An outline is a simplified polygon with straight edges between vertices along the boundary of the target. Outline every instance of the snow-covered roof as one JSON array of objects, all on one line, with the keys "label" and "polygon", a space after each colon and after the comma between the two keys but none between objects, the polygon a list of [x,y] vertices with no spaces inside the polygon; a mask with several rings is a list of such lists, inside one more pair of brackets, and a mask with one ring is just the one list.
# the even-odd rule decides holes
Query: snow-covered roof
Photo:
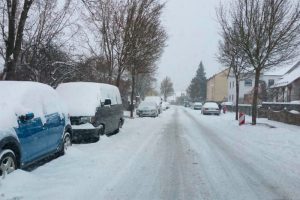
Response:
[{"label": "snow-covered roof", "polygon": [[288,72],[294,65],[286,65],[284,66],[280,66],[269,69],[264,72],[264,75],[267,76],[282,76]]},{"label": "snow-covered roof", "polygon": [[300,78],[300,62],[295,65],[294,65],[292,69],[287,72],[289,73],[287,73],[280,78],[272,87],[273,88],[279,87],[283,87],[288,85],[295,81],[296,79]]}]

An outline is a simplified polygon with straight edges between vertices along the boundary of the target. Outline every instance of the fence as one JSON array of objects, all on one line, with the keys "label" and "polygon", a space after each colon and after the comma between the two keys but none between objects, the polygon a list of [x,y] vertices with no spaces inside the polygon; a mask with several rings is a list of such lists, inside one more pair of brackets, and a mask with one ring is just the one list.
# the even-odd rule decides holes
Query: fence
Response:
[{"label": "fence", "polygon": [[[257,113],[257,117],[260,118],[267,118],[270,120],[272,120],[289,124],[297,125],[300,126],[300,104],[279,103],[262,103],[264,104],[258,106]],[[239,111],[251,116],[252,114],[252,105],[248,104],[240,104],[239,107]],[[235,112],[235,106],[227,106],[228,111],[233,112]],[[292,112],[295,111],[297,112]]]}]

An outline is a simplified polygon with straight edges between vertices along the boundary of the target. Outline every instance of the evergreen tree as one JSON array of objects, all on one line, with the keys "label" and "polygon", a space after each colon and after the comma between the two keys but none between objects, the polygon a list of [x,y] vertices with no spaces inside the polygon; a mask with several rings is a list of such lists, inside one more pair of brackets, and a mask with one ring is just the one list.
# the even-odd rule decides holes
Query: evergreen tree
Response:
[{"label": "evergreen tree", "polygon": [[206,99],[206,88],[207,82],[206,75],[202,61],[201,61],[198,68],[196,72],[196,75],[192,80],[187,90],[187,92],[191,100],[195,102],[196,101],[205,101]]}]

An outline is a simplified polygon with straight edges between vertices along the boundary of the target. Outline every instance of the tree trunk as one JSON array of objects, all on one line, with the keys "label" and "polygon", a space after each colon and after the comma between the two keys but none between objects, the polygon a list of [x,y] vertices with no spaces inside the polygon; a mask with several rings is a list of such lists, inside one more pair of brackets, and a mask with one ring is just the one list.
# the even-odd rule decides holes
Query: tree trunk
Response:
[{"label": "tree trunk", "polygon": [[133,103],[134,99],[135,87],[135,73],[133,69],[132,72],[132,88],[131,95],[130,110],[130,117],[133,118],[134,106],[134,101]]},{"label": "tree trunk", "polygon": [[236,77],[236,98],[235,113],[235,119],[238,120],[239,116],[238,117],[239,113],[239,79],[240,78]]},{"label": "tree trunk", "polygon": [[259,82],[260,74],[260,70],[256,70],[255,73],[255,77],[254,92],[253,96],[252,109],[252,125],[256,125],[257,112],[257,108],[258,92]]},{"label": "tree trunk", "polygon": [[118,72],[115,84],[117,88],[118,87],[119,89],[121,77],[121,73],[119,72]]}]

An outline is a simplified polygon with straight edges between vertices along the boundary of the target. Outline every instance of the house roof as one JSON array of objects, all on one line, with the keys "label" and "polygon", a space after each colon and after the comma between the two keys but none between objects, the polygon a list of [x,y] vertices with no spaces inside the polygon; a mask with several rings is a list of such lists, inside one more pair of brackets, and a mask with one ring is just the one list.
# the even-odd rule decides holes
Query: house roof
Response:
[{"label": "house roof", "polygon": [[272,88],[283,87],[288,85],[295,81],[296,79],[300,78],[300,62],[299,62],[295,65],[285,74],[272,86]]},{"label": "house roof", "polygon": [[207,79],[207,81],[213,79],[214,77],[227,71],[229,71],[229,68],[227,68],[213,75]]},{"label": "house roof", "polygon": [[264,72],[264,75],[267,76],[282,76],[286,74],[287,72],[288,74],[288,71],[292,69],[295,65],[283,65],[285,66],[280,66],[269,69]]}]

